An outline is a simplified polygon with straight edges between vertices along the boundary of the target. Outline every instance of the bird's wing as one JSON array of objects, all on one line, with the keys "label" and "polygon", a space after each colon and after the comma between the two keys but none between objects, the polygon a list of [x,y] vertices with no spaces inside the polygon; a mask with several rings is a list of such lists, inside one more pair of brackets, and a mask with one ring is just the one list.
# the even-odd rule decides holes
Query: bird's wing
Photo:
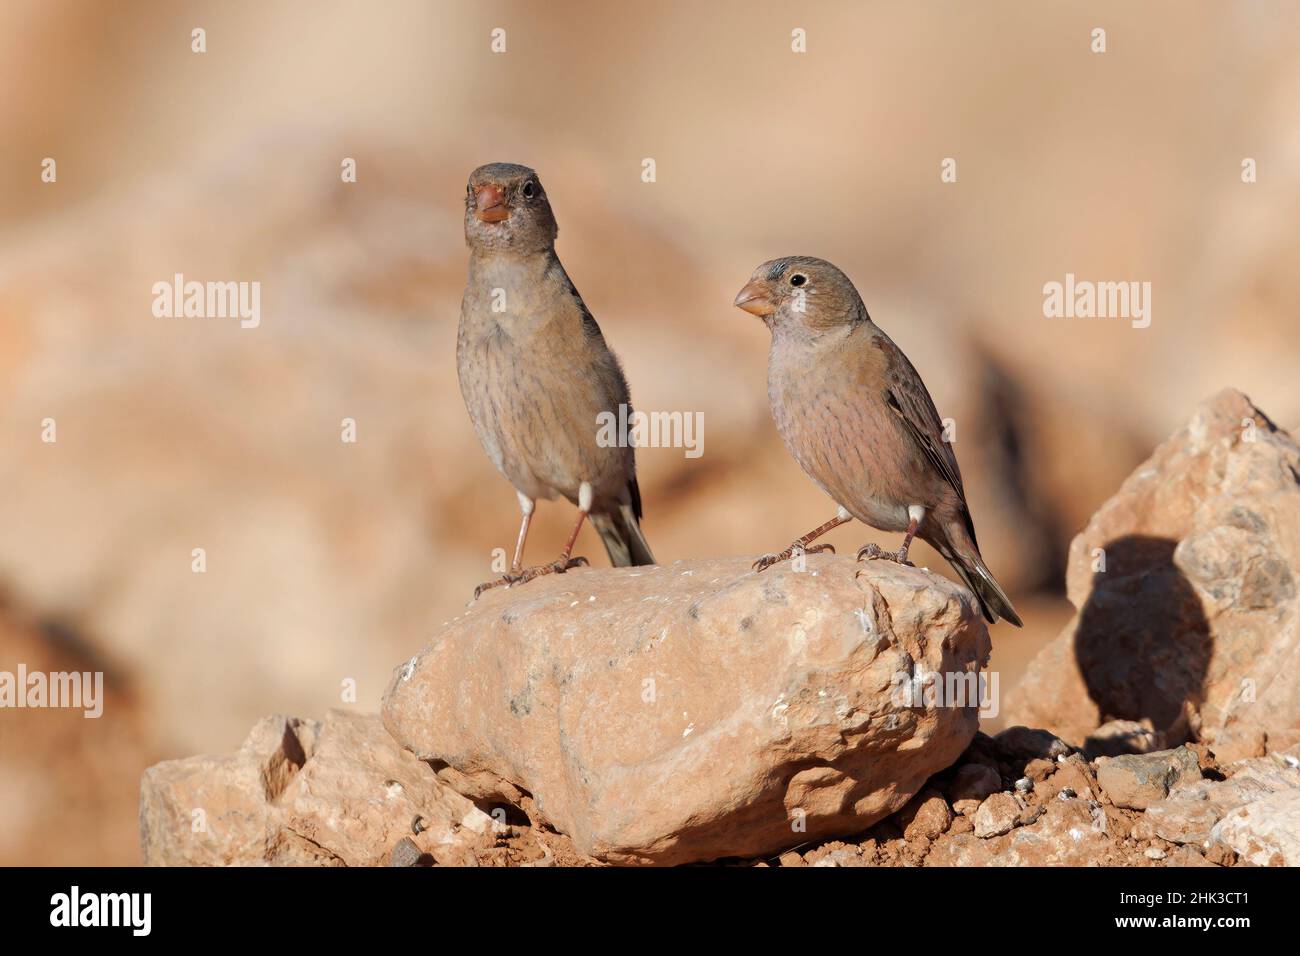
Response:
[{"label": "bird's wing", "polygon": [[941,421],[932,399],[914,366],[894,343],[881,334],[878,339],[873,337],[873,344],[885,354],[886,370],[883,399],[900,419],[904,429],[937,472],[953,487],[964,505],[965,501],[964,489],[959,467],[951,445],[943,440]]},{"label": "bird's wing", "polygon": [[[552,257],[548,276],[558,300],[554,310],[554,328],[560,337],[554,346],[562,356],[561,365],[569,375],[568,394],[572,397],[566,407],[569,431],[574,435],[593,434],[592,423],[599,412],[619,413],[619,405],[626,406],[627,421],[633,416],[628,385],[620,362],[605,340],[599,325],[557,257]],[[635,451],[627,446],[623,453],[612,457],[607,467],[623,469],[625,499],[632,505],[636,520],[642,517],[640,493],[635,476]]]},{"label": "bird's wing", "polygon": [[599,342],[600,347],[606,347],[601,329],[594,316],[586,305],[573,282],[557,258],[554,258],[551,267],[555,283],[576,310],[581,322],[581,327],[585,337]]}]

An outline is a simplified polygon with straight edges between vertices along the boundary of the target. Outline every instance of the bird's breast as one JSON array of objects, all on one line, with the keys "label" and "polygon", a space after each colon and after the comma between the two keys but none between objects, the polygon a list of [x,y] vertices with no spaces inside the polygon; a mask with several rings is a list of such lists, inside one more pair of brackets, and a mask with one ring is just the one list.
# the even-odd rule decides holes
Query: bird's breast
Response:
[{"label": "bird's breast", "polygon": [[788,361],[782,356],[771,363],[769,371],[769,395],[773,418],[785,444],[804,472],[838,504],[864,523],[883,530],[903,530],[907,525],[906,473],[910,466],[887,407],[843,369],[817,361]]},{"label": "bird's breast", "polygon": [[581,335],[566,331],[564,322],[541,319],[523,326],[508,317],[501,321],[482,316],[463,324],[457,358],[463,395],[477,434],[489,456],[515,487],[533,497],[551,497],[558,493],[574,499],[582,482],[592,483],[600,494],[619,494],[633,473],[632,448],[602,445],[598,440],[601,413],[618,414],[618,404],[627,402],[626,387],[615,363],[603,362]]}]

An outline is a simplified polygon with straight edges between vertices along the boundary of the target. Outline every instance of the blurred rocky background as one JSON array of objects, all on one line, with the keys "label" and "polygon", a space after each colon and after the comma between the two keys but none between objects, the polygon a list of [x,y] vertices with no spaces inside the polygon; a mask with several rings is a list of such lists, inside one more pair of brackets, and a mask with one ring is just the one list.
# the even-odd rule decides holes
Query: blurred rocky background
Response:
[{"label": "blurred rocky background", "polygon": [[[141,770],[161,758],[234,749],[263,714],[375,709],[393,667],[463,606],[518,527],[514,495],[481,454],[461,404],[452,356],[465,261],[460,219],[465,175],[483,161],[513,160],[537,167],[558,211],[561,257],[625,365],[638,409],[704,413],[704,455],[652,448],[639,452],[648,536],[661,560],[767,552],[827,519],[834,509],[784,452],[766,411],[766,330],[729,303],[757,262],[796,251],[830,258],[853,276],[872,313],[919,367],[955,437],[985,555],[1026,619],[1025,632],[994,628],[992,665],[1006,692],[1073,614],[1063,592],[1069,541],[1125,477],[1209,395],[1235,384],[1283,428],[1300,425],[1300,231],[1300,10],[1285,3],[1099,3],[1071,9],[1022,3],[872,4],[745,2],[690,4],[335,2],[68,2],[7,2],[0,12],[0,670],[104,670],[109,690],[102,719],[55,711],[0,711],[0,863],[131,863],[139,860],[136,809]],[[1066,277],[1152,283],[1152,322],[1043,318],[1043,287]],[[262,322],[154,317],[152,285],[179,273],[191,280],[261,282]],[[573,518],[569,506],[549,504],[535,521],[529,557],[551,557]],[[842,553],[878,536],[853,524],[829,536]],[[585,531],[578,549],[603,564],[599,540]],[[807,53],[791,52],[793,28],[807,30]],[[940,182],[944,158],[957,160],[957,182]],[[357,182],[341,182],[340,163],[356,159]],[[1091,52],[1093,28],[1106,29],[1106,53]],[[490,51],[495,27],[506,29],[506,53]],[[340,441],[344,418],[356,420],[357,442]],[[1242,183],[1244,159],[1255,159],[1259,181]],[[57,161],[57,182],[41,181],[44,158]],[[192,572],[193,549],[205,549],[207,572]],[[207,52],[192,53],[192,30],[202,27]],[[643,159],[656,160],[656,182],[642,182]],[[921,549],[913,557],[946,573],[944,563]]]}]

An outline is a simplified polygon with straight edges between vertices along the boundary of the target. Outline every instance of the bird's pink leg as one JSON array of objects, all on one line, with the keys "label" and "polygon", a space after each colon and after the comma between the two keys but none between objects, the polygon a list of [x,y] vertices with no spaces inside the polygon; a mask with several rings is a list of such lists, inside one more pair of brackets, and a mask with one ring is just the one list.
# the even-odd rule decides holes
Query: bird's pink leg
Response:
[{"label": "bird's pink leg", "polygon": [[543,575],[553,573],[562,573],[574,567],[587,566],[590,562],[584,557],[570,557],[582,526],[588,514],[587,510],[580,508],[578,514],[578,518],[567,540],[561,555],[551,563],[526,569],[519,574],[519,584]]},{"label": "bird's pink leg", "polygon": [[[523,543],[527,533],[527,526],[531,513],[531,507],[525,507],[525,518],[516,552],[516,564],[511,573],[500,580],[478,587],[475,597],[488,588],[503,585],[510,586],[524,583],[540,576],[553,573],[563,573],[575,567],[587,566],[590,562],[584,557],[572,557],[572,552],[582,526],[592,507],[592,487],[584,482],[580,488],[578,517],[559,558],[550,563],[519,570],[517,565],[522,561]],[[525,500],[521,495],[521,504]]]},{"label": "bird's pink leg", "polygon": [[518,574],[521,568],[525,545],[532,518],[532,509],[524,512],[517,540],[517,544],[511,567],[511,574]]},{"label": "bird's pink leg", "polygon": [[571,555],[581,528],[588,514],[586,510],[579,509],[578,518],[565,546],[561,556],[555,564],[566,564],[572,560],[586,564],[587,560],[584,558],[571,559]]},{"label": "bird's pink leg", "polygon": [[921,518],[913,514],[909,523],[902,546],[897,552],[884,551],[877,544],[869,543],[860,549],[857,556],[857,560],[861,561],[865,558],[869,560],[888,560],[907,566],[912,566],[908,559],[908,551],[920,524]]},{"label": "bird's pink leg", "polygon": [[476,587],[473,598],[477,599],[484,591],[497,587],[508,586],[523,580],[521,573],[524,550],[535,506],[535,501],[520,494],[520,501],[522,516],[515,552],[510,571],[502,577],[494,581],[486,582]]},{"label": "bird's pink leg", "polygon": [[794,541],[791,546],[779,553],[769,553],[759,558],[753,565],[754,571],[761,571],[779,562],[790,559],[796,554],[812,554],[828,551],[834,554],[834,548],[829,544],[824,544],[811,548],[806,547],[814,540],[838,526],[852,520],[848,513],[840,512],[836,517]]}]

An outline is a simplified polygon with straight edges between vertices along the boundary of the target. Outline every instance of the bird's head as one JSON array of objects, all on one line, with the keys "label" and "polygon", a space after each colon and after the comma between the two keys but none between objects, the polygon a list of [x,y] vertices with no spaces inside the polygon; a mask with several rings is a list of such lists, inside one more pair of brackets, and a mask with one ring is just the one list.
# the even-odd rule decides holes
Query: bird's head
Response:
[{"label": "bird's head", "polygon": [[546,194],[535,171],[525,166],[507,163],[494,163],[482,166],[472,172],[468,181],[465,200],[465,232],[467,245],[478,251],[526,253],[544,251],[554,244],[558,228]]},{"label": "bird's head", "polygon": [[848,277],[831,263],[810,256],[791,256],[768,261],[759,266],[734,300],[734,306],[761,318],[774,330],[779,328],[798,329],[817,332],[852,324],[867,317],[866,310],[859,295]]}]

